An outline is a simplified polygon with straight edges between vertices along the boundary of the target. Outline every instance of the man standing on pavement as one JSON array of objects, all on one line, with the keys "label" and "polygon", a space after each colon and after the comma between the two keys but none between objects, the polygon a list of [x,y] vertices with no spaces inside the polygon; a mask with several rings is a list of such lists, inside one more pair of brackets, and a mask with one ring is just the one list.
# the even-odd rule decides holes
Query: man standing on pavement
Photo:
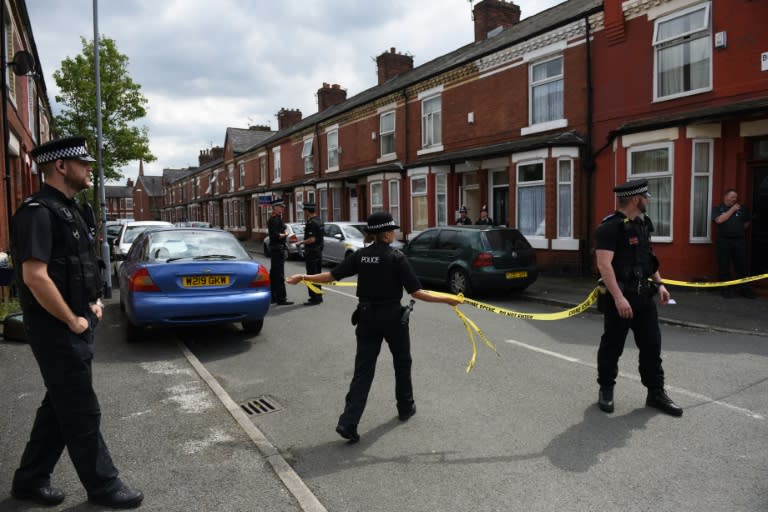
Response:
[{"label": "man standing on pavement", "polygon": [[628,331],[632,329],[639,352],[639,370],[642,382],[648,389],[646,404],[674,416],[682,416],[683,410],[670,399],[664,389],[664,375],[661,356],[661,336],[654,296],[658,292],[662,305],[669,302],[670,294],[661,281],[658,261],[652,250],[651,243],[652,223],[645,214],[650,200],[646,179],[627,182],[614,188],[619,204],[619,209],[605,218],[596,231],[596,253],[597,267],[609,294],[604,313],[604,329],[597,355],[599,394],[598,404],[600,409],[609,413],[614,411],[613,391],[618,371],[618,361],[622,353]]},{"label": "man standing on pavement", "polygon": [[474,224],[479,225],[494,226],[493,221],[488,215],[488,210],[486,205],[483,205],[480,211],[480,218]]},{"label": "man standing on pavement", "polygon": [[[713,208],[711,217],[717,228],[717,251],[719,279],[721,282],[730,280],[730,272],[731,260],[737,278],[742,278],[746,276],[746,242],[745,233],[750,224],[751,218],[748,208],[738,202],[738,193],[733,189],[729,189],[724,193],[723,202],[718,206]],[[748,284],[741,287],[741,294],[748,298],[755,298]],[[730,289],[724,288],[722,294],[726,297],[732,297]]]},{"label": "man standing on pavement", "polygon": [[46,394],[37,412],[31,435],[14,476],[11,493],[15,498],[52,506],[65,500],[64,492],[50,485],[51,474],[65,446],[91,503],[116,508],[136,508],[142,503],[143,494],[122,484],[100,431],[100,408],[92,383],[92,361],[94,350],[94,329],[102,315],[100,266],[94,251],[94,239],[80,209],[73,199],[76,193],[91,187],[92,157],[88,154],[84,137],[69,137],[48,142],[31,151],[45,176],[45,183],[40,191],[25,200],[13,217],[11,227],[12,254],[20,272],[17,277],[25,331],[45,384]]},{"label": "man standing on pavement", "polygon": [[[316,209],[316,205],[312,203],[305,203],[303,206],[304,213],[307,220],[305,225],[304,238],[300,243],[304,248],[305,265],[307,274],[318,274],[322,272],[322,254],[324,243],[324,227],[321,218],[315,214]],[[308,287],[309,299],[304,304],[305,306],[320,305],[323,301],[322,294],[316,292]]]},{"label": "man standing on pavement", "polygon": [[278,198],[271,201],[271,205],[273,209],[272,215],[268,222],[268,233],[271,264],[270,269],[271,295],[272,303],[279,305],[290,305],[294,303],[287,300],[287,294],[285,285],[284,268],[284,258],[283,249],[286,243],[287,231],[282,216],[285,207],[283,200]]},{"label": "man standing on pavement", "polygon": [[460,217],[456,220],[456,225],[472,225],[472,221],[471,220],[468,216],[468,210],[466,206],[461,206],[460,211],[459,209]]}]

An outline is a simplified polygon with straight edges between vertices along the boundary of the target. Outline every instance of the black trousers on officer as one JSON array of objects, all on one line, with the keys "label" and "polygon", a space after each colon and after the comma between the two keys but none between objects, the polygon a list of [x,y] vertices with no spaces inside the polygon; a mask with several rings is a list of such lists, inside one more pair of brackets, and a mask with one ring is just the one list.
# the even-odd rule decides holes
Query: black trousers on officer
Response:
[{"label": "black trousers on officer", "polygon": [[746,243],[744,238],[731,238],[719,237],[717,241],[717,248],[718,270],[720,280],[725,281],[730,280],[731,272],[730,273],[731,262],[733,262],[733,269],[737,278],[741,278],[746,276]]},{"label": "black trousers on officer", "polygon": [[46,394],[37,412],[33,427],[19,466],[14,475],[13,488],[32,489],[49,485],[51,474],[65,446],[81,481],[90,496],[113,492],[121,485],[116,469],[100,432],[100,407],[92,385],[93,329],[96,317],[89,318],[92,327],[80,335],[73,334],[62,322],[46,314],[32,314],[24,312],[24,323],[29,342],[40,369],[46,389]]},{"label": "black trousers on officer", "polygon": [[[322,272],[322,251],[309,251],[305,253],[305,261],[306,273],[309,275],[317,274]],[[322,294],[317,293],[308,287],[309,300],[315,302],[322,302],[323,300]],[[320,285],[315,285],[319,288],[320,288]]]},{"label": "black trousers on officer", "polygon": [[633,318],[625,319],[620,317],[612,298],[606,301],[606,309],[604,315],[604,329],[597,355],[598,379],[600,386],[614,386],[618,371],[618,361],[623,351],[629,329],[633,331],[635,342],[639,350],[639,371],[642,383],[648,388],[662,388],[664,384],[664,375],[661,356],[661,335],[658,322],[658,316],[655,302],[651,296],[639,295],[635,292],[625,292],[625,296],[633,309]]},{"label": "black trousers on officer", "polygon": [[284,258],[282,246],[270,246],[270,260],[271,264],[270,269],[270,275],[271,297],[273,302],[285,302],[287,299],[287,293],[285,284],[284,265]]},{"label": "black trousers on officer", "polygon": [[396,384],[395,393],[399,413],[408,411],[413,403],[413,394],[411,376],[412,359],[410,349],[409,327],[400,323],[403,309],[399,302],[387,305],[359,306],[360,313],[359,322],[356,328],[357,346],[354,374],[346,398],[345,409],[339,419],[339,425],[357,425],[363,413],[374,376],[377,359],[381,349],[382,340],[386,340],[392,353]]}]

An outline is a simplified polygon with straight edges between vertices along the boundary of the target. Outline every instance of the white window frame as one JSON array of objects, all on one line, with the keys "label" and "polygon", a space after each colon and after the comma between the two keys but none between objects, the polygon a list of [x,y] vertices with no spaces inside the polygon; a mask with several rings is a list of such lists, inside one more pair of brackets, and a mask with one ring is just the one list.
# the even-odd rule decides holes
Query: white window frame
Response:
[{"label": "white window frame", "polygon": [[401,210],[400,209],[400,180],[390,180],[387,182],[388,186],[388,211],[392,216],[396,225],[400,225]]},{"label": "white window frame", "polygon": [[314,137],[310,137],[303,141],[301,156],[304,164],[304,174],[310,174],[314,172],[313,151],[312,153]]},{"label": "white window frame", "polygon": [[320,216],[323,223],[328,222],[328,188],[322,188],[318,190],[318,202],[317,206],[319,210]]},{"label": "white window frame", "polygon": [[272,149],[273,155],[273,183],[281,183],[281,149],[279,146]]},{"label": "white window frame", "polygon": [[[416,209],[414,206],[414,200],[418,198],[428,197],[429,185],[428,176],[424,174],[411,176],[410,191],[411,189],[411,216],[410,223],[413,234],[421,231],[423,228],[416,226],[414,216]],[[415,182],[424,180],[424,188],[423,192],[414,192],[415,187],[414,186]],[[427,217],[427,225],[424,229],[429,226],[429,220]]]},{"label": "white window frame", "polygon": [[[515,215],[517,227],[525,236],[534,248],[539,248],[548,249],[548,241],[546,237],[546,205],[547,201],[546,184],[546,169],[545,160],[541,159],[536,160],[520,161],[516,163],[515,174],[516,179],[515,198],[515,203],[516,213]],[[544,191],[544,232],[540,235],[523,233],[520,223],[520,189],[525,188],[531,188],[533,187],[543,187]],[[521,181],[520,176],[521,168],[533,165],[541,165],[541,180]]]},{"label": "white window frame", "polygon": [[[574,219],[574,199],[573,195],[574,189],[573,185],[574,179],[574,163],[572,159],[568,158],[561,158],[557,160],[557,189],[556,193],[557,207],[557,238],[562,239],[573,239]],[[563,235],[560,231],[560,216],[564,208],[567,208],[570,222],[569,229],[569,233]],[[566,206],[561,204],[560,193],[560,188],[565,185],[569,186],[570,192],[570,204]],[[561,179],[560,169],[560,165],[566,162],[569,166],[569,180],[565,181]]]},{"label": "white window frame", "polygon": [[[652,235],[654,242],[672,242],[674,233],[674,142],[665,142],[663,143],[654,143],[634,146],[627,148],[627,175],[629,180],[636,179],[648,179],[649,182],[659,179],[670,179],[670,204],[669,235],[660,235],[657,228],[660,224],[657,219],[650,215],[651,220],[654,224],[655,230]],[[637,173],[633,172],[632,163],[632,155],[637,152],[657,150],[658,149],[666,149],[668,152],[668,169],[661,171],[649,173]],[[661,198],[652,196],[651,201],[659,201]]]},{"label": "white window frame", "polygon": [[[564,56],[562,54],[553,56],[530,63],[529,68],[529,130],[524,134],[567,126],[567,122],[565,118],[565,111]],[[558,81],[563,83],[560,102],[562,111],[559,118],[546,119],[536,122],[535,119],[535,109],[534,90],[539,87],[545,86]],[[539,66],[549,63],[558,59],[561,63],[561,71],[559,75],[549,76],[537,81],[534,80],[534,69]]]},{"label": "white window frame", "polygon": [[259,155],[259,168],[260,178],[259,185],[265,185],[267,181],[267,175],[268,165],[266,153],[264,153]]},{"label": "white window frame", "polygon": [[[711,243],[711,223],[710,219],[712,200],[713,174],[714,144],[714,139],[692,139],[692,148],[691,169],[690,234],[690,243]],[[706,236],[698,236],[694,235],[695,219],[695,183],[697,177],[707,177],[707,196],[704,202],[705,207],[703,212],[704,218],[704,224],[706,227]],[[708,165],[705,170],[697,169],[696,154],[697,145],[703,144],[708,145]]]},{"label": "white window frame", "polygon": [[243,189],[245,188],[246,176],[246,167],[244,162],[240,162],[239,165],[239,189]]},{"label": "white window frame", "polygon": [[[443,149],[442,140],[442,93],[438,93],[421,99],[421,129],[422,151],[428,150],[435,151],[439,151]],[[439,106],[438,110],[431,112],[425,112],[425,108],[428,103],[437,101]]]},{"label": "white window frame", "polygon": [[[448,216],[448,174],[440,172],[435,174],[435,204],[436,226],[445,226],[450,224]],[[440,199],[443,195],[442,208]]]},{"label": "white window frame", "polygon": [[383,181],[374,181],[369,184],[370,194],[370,210],[368,213],[370,214],[384,211],[383,192],[384,194]]},{"label": "white window frame", "polygon": [[331,172],[339,170],[339,131],[337,127],[328,131],[326,136],[327,138],[327,172]]},{"label": "white window frame", "polygon": [[[395,137],[396,129],[396,115],[395,110],[390,110],[392,111],[385,112],[380,115],[380,130],[379,134],[380,142],[380,155],[382,159],[389,156],[396,155]],[[385,152],[384,145],[385,140],[391,140],[391,145],[392,151]],[[384,127],[385,119],[391,118],[392,122],[391,130]]]},{"label": "white window frame", "polygon": [[227,165],[227,174],[229,185],[228,191],[233,191],[235,188],[234,183],[235,179],[234,174],[234,165],[235,164],[231,163]]},{"label": "white window frame", "polygon": [[37,87],[35,82],[35,78],[30,76],[28,80],[28,127],[33,141],[37,143],[37,122],[38,120],[35,112],[35,108],[37,104]]},{"label": "white window frame", "polygon": [[[713,57],[711,36],[712,32],[711,7],[710,2],[704,2],[659,18],[654,21],[654,26],[652,44],[654,56],[653,91],[654,101],[664,101],[711,91],[713,87]],[[708,53],[707,58],[709,62],[708,70],[707,85],[694,89],[686,90],[661,96],[659,89],[659,55],[662,50],[689,44],[703,38]],[[705,26],[659,41],[659,25],[703,9],[705,16]]]},{"label": "white window frame", "polygon": [[342,209],[342,204],[343,200],[342,195],[343,189],[338,186],[332,186],[336,184],[331,184],[330,190],[331,192],[331,205],[332,221],[341,221]]}]

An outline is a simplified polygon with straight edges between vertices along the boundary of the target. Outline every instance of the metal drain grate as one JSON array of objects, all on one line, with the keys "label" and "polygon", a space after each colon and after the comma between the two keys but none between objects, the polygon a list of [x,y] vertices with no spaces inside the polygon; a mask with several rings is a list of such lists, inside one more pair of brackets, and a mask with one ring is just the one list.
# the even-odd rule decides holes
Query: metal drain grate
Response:
[{"label": "metal drain grate", "polygon": [[274,398],[265,395],[260,397],[249,400],[243,403],[239,404],[243,411],[250,416],[261,415],[282,410],[282,406],[274,400]]}]

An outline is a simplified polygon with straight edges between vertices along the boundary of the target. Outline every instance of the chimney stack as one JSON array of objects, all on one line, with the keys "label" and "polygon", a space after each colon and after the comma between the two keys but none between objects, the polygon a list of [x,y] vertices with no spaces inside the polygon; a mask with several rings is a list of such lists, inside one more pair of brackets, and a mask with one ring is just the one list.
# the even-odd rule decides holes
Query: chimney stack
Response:
[{"label": "chimney stack", "polygon": [[249,125],[249,130],[258,131],[271,131],[271,127],[268,125],[251,125],[250,127]]},{"label": "chimney stack", "polygon": [[498,27],[505,29],[517,24],[520,20],[520,7],[515,4],[511,1],[499,0],[482,0],[473,9],[473,14],[475,33],[475,42],[479,42],[488,38],[488,34]]},{"label": "chimney stack", "polygon": [[389,52],[386,51],[377,57],[378,85],[381,85],[392,78],[409,71],[413,69],[413,57],[405,54],[397,53],[395,47],[391,47]]},{"label": "chimney stack", "polygon": [[330,85],[327,83],[323,83],[323,87],[317,91],[318,101],[318,112],[321,112],[332,106],[342,103],[346,100],[347,91],[340,88],[340,84],[334,84]]},{"label": "chimney stack", "polygon": [[198,160],[200,168],[201,167],[210,162],[220,158],[223,158],[224,154],[224,147],[217,146],[209,149],[200,150]]},{"label": "chimney stack", "polygon": [[277,114],[278,122],[278,129],[279,131],[290,127],[296,124],[302,120],[302,112],[298,109],[291,109],[281,108]]},{"label": "chimney stack", "polygon": [[129,177],[128,177],[126,182],[126,186],[130,188],[133,188],[134,184],[132,179]]}]

